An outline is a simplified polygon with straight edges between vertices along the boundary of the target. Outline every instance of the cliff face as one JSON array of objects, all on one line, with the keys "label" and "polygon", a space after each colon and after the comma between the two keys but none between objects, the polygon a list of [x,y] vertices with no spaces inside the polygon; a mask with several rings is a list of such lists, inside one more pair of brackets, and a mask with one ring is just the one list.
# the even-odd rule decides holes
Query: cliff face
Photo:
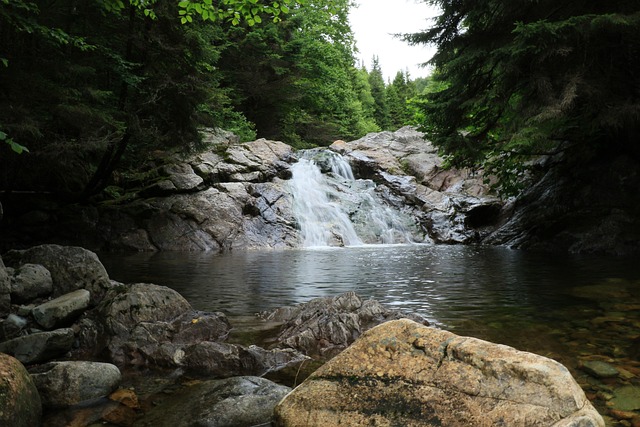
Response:
[{"label": "cliff face", "polygon": [[[353,221],[362,220],[361,205],[354,202],[360,192],[374,188],[373,194],[386,206],[412,218],[414,230],[412,241],[453,244],[491,244],[536,250],[623,254],[640,252],[640,162],[621,154],[581,168],[569,168],[561,157],[548,160],[539,168],[545,172],[522,196],[507,203],[490,194],[481,174],[466,170],[444,169],[436,149],[414,129],[407,127],[397,131],[371,134],[352,142],[336,141],[329,149],[343,156],[353,170],[357,183],[341,183],[335,192],[353,207],[344,210]],[[18,248],[43,243],[78,245],[94,250],[154,251],[158,250],[213,251],[296,247],[302,244],[300,220],[294,211],[291,183],[291,166],[301,156],[284,143],[262,139],[242,144],[234,143],[232,139],[213,138],[208,151],[183,158],[161,153],[150,168],[132,178],[118,181],[119,187],[111,187],[103,200],[91,205],[68,205],[52,198],[3,195],[4,219],[0,221],[0,249]],[[322,163],[321,156],[316,159],[324,174],[333,175]]]},{"label": "cliff face", "polygon": [[628,155],[619,154],[600,157],[579,167],[574,167],[562,157],[551,159],[544,167],[544,175],[519,197],[503,207],[501,224],[482,242],[532,250],[625,255],[640,252],[640,161]]}]

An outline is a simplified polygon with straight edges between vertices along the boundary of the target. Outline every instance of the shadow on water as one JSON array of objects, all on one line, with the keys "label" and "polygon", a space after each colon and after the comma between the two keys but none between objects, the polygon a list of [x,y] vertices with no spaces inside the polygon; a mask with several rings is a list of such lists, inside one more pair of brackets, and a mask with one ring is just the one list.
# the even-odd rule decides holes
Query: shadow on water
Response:
[{"label": "shadow on water", "polygon": [[632,374],[630,381],[640,382],[640,273],[635,259],[531,253],[493,247],[410,245],[376,245],[359,247],[247,252],[220,254],[175,252],[124,254],[98,254],[113,279],[124,282],[149,282],[171,287],[183,295],[198,310],[225,312],[236,327],[260,328],[254,313],[353,290],[363,297],[373,297],[389,307],[421,313],[437,326],[459,334],[473,336],[554,358],[569,368],[593,400],[601,384],[577,369],[581,360],[602,360],[610,362]]}]

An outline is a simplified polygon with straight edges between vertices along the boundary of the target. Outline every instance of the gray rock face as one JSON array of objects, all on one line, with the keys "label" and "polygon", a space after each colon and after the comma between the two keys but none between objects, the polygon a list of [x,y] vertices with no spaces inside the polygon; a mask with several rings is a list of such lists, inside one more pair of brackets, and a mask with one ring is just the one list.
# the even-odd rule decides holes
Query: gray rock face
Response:
[{"label": "gray rock face", "polygon": [[53,282],[50,272],[44,266],[37,264],[31,264],[27,263],[20,266],[16,269],[11,280],[11,298],[13,303],[21,303],[28,302],[39,297],[45,297],[51,294],[53,290]]},{"label": "gray rock face", "polygon": [[517,199],[508,205],[503,212],[505,219],[497,230],[491,233],[485,240],[487,244],[499,244],[517,248],[580,253],[602,253],[622,255],[640,252],[640,204],[637,196],[640,185],[640,162],[632,157],[621,155],[612,157],[609,152],[605,159],[599,158],[580,167],[569,166],[562,155],[550,159],[542,166],[545,170],[544,175]]},{"label": "gray rock face", "polygon": [[22,251],[11,250],[5,256],[5,261],[12,267],[17,268],[25,264],[39,264],[43,266],[50,272],[53,283],[53,296],[57,297],[81,289],[87,289],[91,294],[91,304],[97,304],[110,286],[110,281],[106,271],[95,253],[80,247],[53,245],[40,245]]},{"label": "gray rock face", "polygon": [[201,426],[214,427],[248,426],[269,425],[274,407],[291,389],[262,378],[245,376],[221,380],[206,381],[187,388],[181,391],[180,395],[163,401],[161,405],[155,407],[141,419],[135,423],[135,427],[153,427],[163,425],[169,425],[177,427]]},{"label": "gray rock face", "polygon": [[0,353],[0,425],[4,426],[19,427],[28,427],[39,426],[41,422],[42,409],[41,400],[37,390],[32,380],[24,366],[16,359],[8,355]]},{"label": "gray rock face", "polygon": [[15,338],[0,344],[0,352],[10,354],[24,364],[41,363],[63,355],[72,349],[74,341],[74,331],[69,328],[64,328],[51,331],[41,332]]},{"label": "gray rock face", "polygon": [[489,194],[488,187],[484,185],[482,175],[466,170],[446,169],[442,167],[443,161],[431,143],[425,140],[423,134],[410,127],[405,127],[395,132],[386,132],[371,134],[352,142],[336,141],[330,148],[346,157],[351,164],[356,177],[371,179],[378,185],[377,191],[384,196],[389,204],[410,211],[412,216],[418,220],[434,243],[473,243],[479,241],[496,227],[502,203],[499,199]]},{"label": "gray rock face", "polygon": [[473,338],[461,337],[404,319],[385,323],[368,331],[349,348],[324,365],[286,397],[275,409],[275,425],[282,426],[348,425],[459,426],[502,425],[509,426],[604,427],[604,422],[565,367],[550,359]]},{"label": "gray rock face", "polygon": [[74,320],[89,307],[90,297],[90,292],[85,289],[79,289],[37,306],[32,311],[33,316],[39,325],[46,329],[51,329],[65,325]]},{"label": "gray rock face", "polygon": [[65,362],[53,362],[41,365],[31,370],[31,376],[41,396],[43,405],[49,407],[62,407],[75,405],[80,403],[109,395],[118,385],[121,379],[121,373],[116,366],[106,363],[79,361],[69,361]]},{"label": "gray rock face", "polygon": [[348,292],[335,297],[317,298],[309,302],[292,307],[283,307],[270,312],[261,313],[260,317],[270,321],[283,322],[283,327],[277,339],[280,344],[289,347],[294,348],[308,355],[319,355],[330,356],[338,353],[355,341],[362,333],[376,325],[390,320],[408,317],[428,326],[427,320],[416,314],[409,314],[394,310],[387,309],[374,300],[363,300],[353,292]]}]

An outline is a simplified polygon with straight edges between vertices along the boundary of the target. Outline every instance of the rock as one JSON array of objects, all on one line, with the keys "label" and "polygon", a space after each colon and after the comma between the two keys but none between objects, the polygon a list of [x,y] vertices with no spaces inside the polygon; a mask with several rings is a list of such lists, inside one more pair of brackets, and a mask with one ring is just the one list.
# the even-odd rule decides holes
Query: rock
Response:
[{"label": "rock", "polygon": [[107,272],[95,253],[80,247],[53,245],[42,245],[19,251],[13,250],[5,254],[5,261],[16,269],[25,264],[39,264],[43,266],[50,272],[53,283],[53,298],[81,289],[87,289],[91,294],[91,302],[94,306],[100,301],[110,286],[110,282]]},{"label": "rock", "polygon": [[256,346],[247,347],[240,345],[209,341],[197,343],[184,348],[184,356],[178,363],[188,371],[195,374],[219,378],[242,375],[263,375],[269,372],[280,370],[286,367],[296,365],[309,358],[292,349],[280,349],[266,350]]},{"label": "rock", "polygon": [[223,313],[206,313],[194,311],[186,300],[173,289],[157,285],[140,283],[122,287],[109,293],[98,310],[100,318],[107,335],[107,346],[111,360],[119,364],[156,364],[162,366],[178,366],[183,356],[183,347],[195,342],[225,339],[229,332],[231,326]]},{"label": "rock", "polygon": [[90,292],[84,289],[79,289],[37,306],[31,311],[37,323],[45,329],[51,329],[67,325],[76,318],[89,307],[90,299]]},{"label": "rock", "polygon": [[9,314],[6,319],[0,320],[0,342],[8,340],[18,336],[21,332],[28,322],[24,317],[19,316],[15,314]]},{"label": "rock", "polygon": [[348,292],[335,297],[317,298],[306,303],[291,307],[280,308],[270,312],[261,313],[260,316],[266,320],[284,323],[277,339],[282,345],[297,349],[308,355],[323,355],[330,356],[339,352],[355,341],[363,332],[378,324],[391,320],[408,317],[428,326],[427,320],[416,314],[408,314],[395,310],[387,309],[373,299],[363,301],[360,297],[353,292]]},{"label": "rock", "polygon": [[0,353],[0,425],[4,426],[19,427],[30,427],[41,425],[42,407],[41,400],[35,385],[24,366],[16,359],[8,355]]},{"label": "rock", "polygon": [[14,275],[11,280],[11,298],[13,303],[17,304],[29,302],[37,298],[49,296],[53,290],[53,282],[50,272],[44,266],[37,264],[31,264],[27,263],[20,266],[15,270]]},{"label": "rock", "polygon": [[66,361],[64,362],[53,362],[41,365],[31,370],[31,376],[41,396],[43,405],[47,407],[63,407],[75,405],[80,403],[109,395],[119,385],[121,378],[121,374],[118,368],[112,364],[95,362],[79,361]]},{"label": "rock", "polygon": [[162,425],[169,425],[177,427],[202,426],[215,427],[248,426],[269,425],[274,407],[291,389],[274,383],[263,378],[243,376],[220,380],[205,381],[188,387],[180,391],[179,396],[170,397],[152,409],[142,418],[135,423],[135,427],[152,427]]},{"label": "rock", "polygon": [[74,333],[72,329],[68,328],[64,328],[51,331],[34,333],[16,338],[0,343],[0,351],[12,355],[24,364],[41,363],[63,355],[70,351],[74,342]]},{"label": "rock", "polygon": [[319,369],[279,403],[275,410],[275,426],[347,425],[352,426],[377,425],[429,426],[511,425],[542,426],[604,426],[604,422],[565,367],[551,359],[473,338],[456,336],[452,333],[431,328],[405,319],[385,323],[367,332],[351,346]]},{"label": "rock", "polygon": [[631,411],[640,410],[640,386],[628,385],[614,390],[614,395],[610,402],[611,405],[614,409],[622,411]]},{"label": "rock", "polygon": [[613,366],[605,362],[599,361],[583,361],[581,364],[581,368],[586,372],[591,375],[598,378],[609,378],[618,376],[620,374],[618,370]]},{"label": "rock", "polygon": [[638,253],[640,249],[640,208],[636,194],[640,184],[640,162],[637,156],[609,151],[593,155],[591,159],[584,159],[585,153],[573,151],[569,147],[568,151],[562,150],[561,154],[549,158],[540,164],[538,174],[530,187],[504,209],[502,215],[504,219],[496,230],[487,236],[484,242],[488,244],[499,244],[517,248],[545,251],[622,255]]},{"label": "rock", "polygon": [[11,289],[10,278],[6,268],[3,261],[0,256],[0,317],[5,317],[10,313],[11,299],[10,293]]}]

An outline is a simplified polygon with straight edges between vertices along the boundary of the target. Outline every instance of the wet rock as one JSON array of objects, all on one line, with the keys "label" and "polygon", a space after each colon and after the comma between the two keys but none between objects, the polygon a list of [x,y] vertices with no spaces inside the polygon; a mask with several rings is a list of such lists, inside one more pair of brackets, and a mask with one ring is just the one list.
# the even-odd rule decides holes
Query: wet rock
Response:
[{"label": "wet rock", "polygon": [[10,354],[20,361],[25,364],[42,363],[63,355],[70,351],[74,342],[74,333],[72,329],[68,328],[64,328],[51,331],[34,333],[16,338],[0,343],[0,352]]},{"label": "wet rock", "polygon": [[385,323],[367,332],[350,347],[320,368],[284,399],[275,409],[275,425],[280,426],[344,425],[359,426],[370,425],[455,426],[484,425],[569,426],[604,426],[604,422],[566,368],[551,359],[473,338],[456,336],[452,333],[431,328],[404,319]]},{"label": "wet rock", "polygon": [[348,292],[335,297],[317,298],[309,302],[292,307],[285,307],[259,314],[264,319],[269,321],[284,322],[283,327],[277,339],[281,345],[297,349],[308,355],[325,355],[329,356],[342,350],[352,343],[365,331],[376,325],[390,320],[408,317],[423,324],[428,324],[427,320],[416,314],[409,314],[385,308],[375,300],[363,300],[353,292]]},{"label": "wet rock", "polygon": [[309,358],[292,349],[280,349],[266,350],[256,346],[247,347],[240,345],[209,341],[194,344],[184,348],[184,355],[179,361],[179,365],[188,371],[198,375],[204,375],[219,378],[242,375],[261,375],[301,363]]},{"label": "wet rock", "polygon": [[26,318],[13,314],[9,314],[6,319],[0,320],[0,342],[5,341],[18,336],[21,332],[28,322]]},{"label": "wet rock", "polygon": [[615,389],[613,397],[610,401],[612,407],[617,410],[624,411],[629,411],[640,410],[640,386],[629,385]]},{"label": "wet rock", "polygon": [[109,395],[119,385],[121,378],[121,374],[118,368],[112,364],[95,362],[79,361],[67,361],[63,362],[51,362],[31,369],[31,376],[41,396],[43,405],[49,407],[63,407],[75,405],[80,403]]},{"label": "wet rock", "polygon": [[67,325],[76,318],[89,307],[90,299],[90,292],[84,289],[79,289],[37,306],[32,310],[32,314],[39,325],[46,329],[52,329],[56,327]]},{"label": "wet rock", "polygon": [[269,425],[274,407],[291,389],[274,383],[263,378],[243,376],[221,380],[206,381],[189,386],[181,390],[179,395],[167,399],[147,413],[144,417],[135,423],[135,427],[153,427],[161,425],[169,425],[177,427],[201,426],[218,427]]},{"label": "wet rock", "polygon": [[616,377],[620,374],[618,370],[613,366],[605,362],[596,360],[594,361],[588,360],[590,361],[583,361],[581,364],[581,368],[586,372],[595,377],[600,378],[607,378]]},{"label": "wet rock", "polygon": [[36,388],[29,374],[23,365],[16,359],[8,355],[0,353],[0,425],[4,426],[19,427],[31,427],[41,425],[42,406],[40,397]]},{"label": "wet rock", "polygon": [[27,263],[20,266],[16,269],[11,280],[11,298],[13,303],[18,304],[28,302],[36,298],[49,296],[53,290],[53,283],[50,272],[44,266],[37,264],[31,264]]},{"label": "wet rock", "polygon": [[110,287],[110,282],[107,272],[95,253],[80,247],[54,245],[41,245],[24,250],[13,250],[6,253],[4,258],[8,265],[17,268],[25,264],[39,264],[43,266],[50,272],[53,283],[53,298],[81,289],[87,289],[91,294],[91,303],[94,305],[98,303]]}]

